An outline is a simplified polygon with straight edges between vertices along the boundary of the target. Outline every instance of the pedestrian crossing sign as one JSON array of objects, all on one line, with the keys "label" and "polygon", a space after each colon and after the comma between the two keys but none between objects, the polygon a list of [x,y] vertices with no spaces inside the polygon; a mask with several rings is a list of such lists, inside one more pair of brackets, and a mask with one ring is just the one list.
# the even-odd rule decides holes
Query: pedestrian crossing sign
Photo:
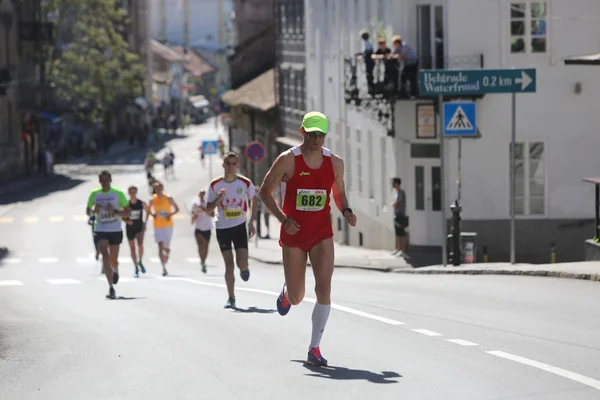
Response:
[{"label": "pedestrian crossing sign", "polygon": [[443,132],[444,136],[477,136],[476,119],[476,106],[474,102],[450,102],[444,103],[443,116]]},{"label": "pedestrian crossing sign", "polygon": [[218,146],[218,142],[216,141],[203,141],[202,144],[202,151],[204,155],[216,155],[217,153]]}]

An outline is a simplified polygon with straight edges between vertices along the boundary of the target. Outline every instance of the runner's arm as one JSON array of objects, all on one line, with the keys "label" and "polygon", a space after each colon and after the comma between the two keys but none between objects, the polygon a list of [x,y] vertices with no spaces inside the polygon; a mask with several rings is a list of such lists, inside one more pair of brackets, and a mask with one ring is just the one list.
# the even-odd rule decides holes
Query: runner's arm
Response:
[{"label": "runner's arm", "polygon": [[[207,198],[207,204],[205,209],[207,213],[213,212],[214,210],[217,206],[219,201],[220,201],[219,196],[215,193],[213,188],[211,184],[208,189]],[[212,197],[214,200],[210,201]]]},{"label": "runner's arm", "polygon": [[252,194],[251,198],[249,195],[251,212],[250,221],[255,221],[256,217],[257,209],[257,194],[254,186],[251,183],[252,190]]},{"label": "runner's arm", "polygon": [[286,220],[287,217],[277,203],[273,195],[273,191],[277,185],[281,182],[290,166],[290,164],[293,160],[287,152],[278,156],[270,169],[267,173],[260,188],[259,195],[265,207],[282,223]]},{"label": "runner's arm", "polygon": [[148,205],[147,210],[146,219],[146,223],[149,218],[149,216],[153,216],[151,217],[155,218],[155,216],[152,212],[153,203],[153,199],[151,199]]},{"label": "runner's arm", "polygon": [[340,212],[348,208],[348,202],[345,191],[344,172],[344,165],[343,160],[339,157],[332,154],[332,159],[333,167],[335,175],[335,179],[333,187],[333,197],[337,207]]}]

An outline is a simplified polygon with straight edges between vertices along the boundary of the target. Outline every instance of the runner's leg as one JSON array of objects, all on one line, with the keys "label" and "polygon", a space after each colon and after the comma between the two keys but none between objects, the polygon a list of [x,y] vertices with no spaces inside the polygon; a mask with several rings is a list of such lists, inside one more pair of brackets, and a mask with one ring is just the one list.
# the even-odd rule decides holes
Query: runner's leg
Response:
[{"label": "runner's leg", "polygon": [[110,263],[112,268],[111,269],[111,274],[113,282],[115,285],[117,283],[119,278],[118,269],[119,264],[118,262],[118,258],[120,245],[118,244],[109,244]]},{"label": "runner's leg", "polygon": [[203,237],[201,233],[195,233],[196,242],[197,242],[198,251],[202,266],[203,265],[204,265],[206,261],[208,250],[208,241]]},{"label": "runner's leg", "polygon": [[135,241],[133,240],[128,240],[132,260],[137,272],[137,257],[136,252]]},{"label": "runner's leg", "polygon": [[144,231],[143,231],[136,233],[136,239],[138,248],[139,258],[138,262],[142,267],[142,262],[144,251],[143,241],[144,239]]},{"label": "runner's leg", "polygon": [[227,250],[222,252],[223,259],[225,264],[225,278],[228,294],[230,298],[235,297],[234,290],[235,281],[234,272],[234,265],[233,250]]},{"label": "runner's leg", "polygon": [[113,284],[112,279],[112,272],[110,260],[108,239],[99,239],[98,244],[99,252],[101,253],[104,273],[108,282],[111,288]]},{"label": "runner's leg", "polygon": [[307,253],[301,249],[296,247],[292,247],[282,246],[283,262],[285,281],[286,286],[285,295],[292,305],[297,305],[303,300],[305,293],[305,280],[307,257]]},{"label": "runner's leg", "polygon": [[[326,360],[321,356],[319,351],[320,343],[329,315],[331,307],[331,282],[334,269],[334,248],[333,239],[329,238],[320,242],[309,251],[309,255],[316,283],[315,287],[315,291],[317,299],[312,315],[312,336],[309,351],[317,360],[315,361],[321,365],[321,360],[326,364]],[[316,353],[311,352],[316,348]]]}]

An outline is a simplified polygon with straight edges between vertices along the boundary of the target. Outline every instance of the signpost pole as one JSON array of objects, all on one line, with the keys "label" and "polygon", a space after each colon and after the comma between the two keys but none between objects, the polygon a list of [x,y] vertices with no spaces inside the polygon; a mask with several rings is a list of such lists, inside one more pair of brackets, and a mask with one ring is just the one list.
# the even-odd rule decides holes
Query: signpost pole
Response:
[{"label": "signpost pole", "polygon": [[516,93],[512,93],[512,110],[511,155],[510,193],[511,211],[510,238],[510,261],[513,266],[515,263],[515,221],[516,189]]},{"label": "signpost pole", "polygon": [[440,123],[438,125],[438,135],[440,139],[440,188],[441,204],[442,226],[442,232],[443,236],[442,241],[442,263],[445,268],[447,262],[447,237],[446,214],[445,209],[446,205],[445,192],[445,178],[444,145],[444,137],[442,129],[443,121],[443,95],[438,95],[438,107],[440,119]]},{"label": "signpost pole", "polygon": [[209,169],[209,182],[212,182],[213,176],[213,170],[212,172],[213,165],[212,167],[213,161],[213,155],[208,156],[209,160],[208,159]]},{"label": "signpost pole", "polygon": [[458,141],[458,171],[457,192],[457,198],[460,205],[461,200],[461,196],[462,174],[462,136],[459,136]]}]

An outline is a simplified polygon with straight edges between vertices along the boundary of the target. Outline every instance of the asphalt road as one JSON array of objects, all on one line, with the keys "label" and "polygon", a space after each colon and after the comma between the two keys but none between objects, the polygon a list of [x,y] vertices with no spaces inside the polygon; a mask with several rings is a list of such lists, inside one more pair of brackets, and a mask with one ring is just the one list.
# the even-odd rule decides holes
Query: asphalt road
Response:
[{"label": "asphalt road", "polygon": [[[83,217],[88,191],[97,186],[96,167],[80,171],[61,192],[48,187],[25,201],[0,207],[0,245],[8,246],[12,253],[0,265],[0,400],[25,399],[368,399],[600,399],[600,286],[594,282],[540,278],[489,276],[420,276],[341,269],[335,271],[333,290],[334,305],[321,347],[331,366],[323,369],[305,366],[313,301],[311,270],[307,275],[308,298],[283,318],[276,313],[275,300],[282,283],[282,267],[252,263],[249,283],[236,279],[238,310],[223,310],[227,296],[222,276],[223,268],[213,234],[207,274],[201,273],[187,210],[199,189],[208,183],[207,169],[199,164],[197,148],[202,137],[216,137],[211,124],[170,143],[176,154],[176,180],[166,180],[166,189],[182,207],[184,218],[176,221],[170,277],[161,277],[151,227],[145,240],[147,274],[135,280],[127,246],[121,247],[121,279],[116,288],[120,300],[106,300],[107,287],[93,254],[91,233]],[[114,186],[139,185],[142,199],[148,199],[142,168],[133,166],[114,175]],[[119,171],[119,165],[105,167]]]}]

